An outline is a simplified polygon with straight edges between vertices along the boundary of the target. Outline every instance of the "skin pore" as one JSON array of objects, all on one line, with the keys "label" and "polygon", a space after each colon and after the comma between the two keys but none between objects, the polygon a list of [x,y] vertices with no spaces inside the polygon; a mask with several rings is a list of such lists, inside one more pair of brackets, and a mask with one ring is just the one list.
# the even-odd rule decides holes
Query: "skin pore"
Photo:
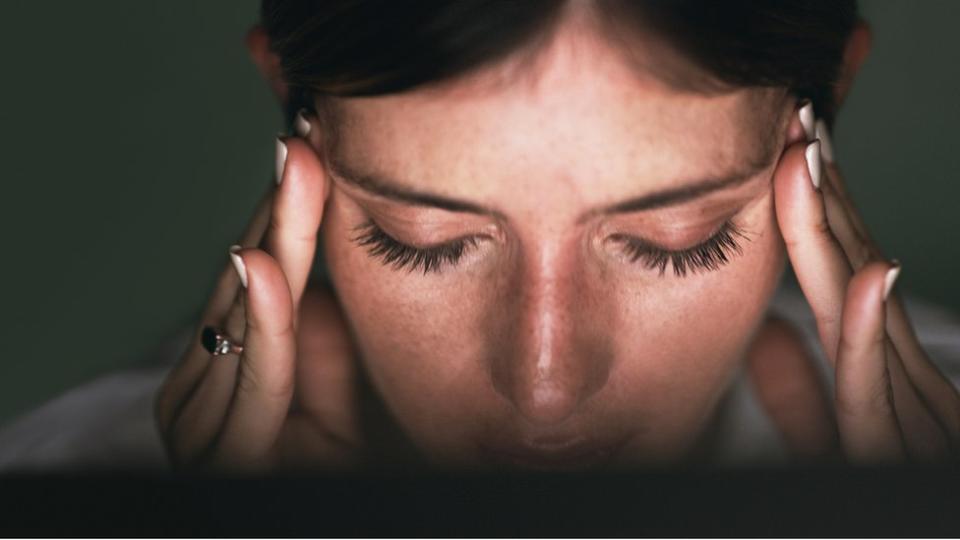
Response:
[{"label": "skin pore", "polygon": [[[534,67],[508,61],[446,84],[385,96],[336,99],[338,134],[325,141],[322,130],[311,131],[311,144],[320,151],[331,186],[321,232],[330,277],[367,373],[395,419],[417,447],[435,463],[453,465],[492,463],[529,466],[652,463],[679,460],[693,450],[762,322],[786,262],[775,215],[771,179],[795,111],[795,99],[783,89],[747,88],[712,94],[682,92],[641,71],[615,47],[598,38],[588,17],[570,16],[536,51]],[[391,252],[406,265],[383,260]]]}]

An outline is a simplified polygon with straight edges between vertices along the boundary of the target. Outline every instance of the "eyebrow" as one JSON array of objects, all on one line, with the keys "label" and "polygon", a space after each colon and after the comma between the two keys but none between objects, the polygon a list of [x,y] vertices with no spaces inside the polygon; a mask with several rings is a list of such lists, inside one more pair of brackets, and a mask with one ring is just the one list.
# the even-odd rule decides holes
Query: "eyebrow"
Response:
[{"label": "eyebrow", "polygon": [[[762,159],[753,160],[747,169],[718,177],[710,178],[691,182],[679,187],[665,189],[622,201],[608,206],[588,211],[579,221],[600,214],[604,215],[628,213],[669,207],[692,201],[713,193],[734,188],[743,184],[770,165],[775,154],[766,150]],[[379,175],[357,173],[340,161],[332,158],[329,162],[330,169],[334,176],[366,192],[397,202],[408,205],[430,207],[451,211],[503,217],[502,212],[482,205],[467,201],[405,187],[402,182]]]},{"label": "eyebrow", "polygon": [[336,159],[331,159],[328,164],[334,176],[363,190],[381,197],[408,205],[432,207],[455,212],[462,212],[478,214],[492,214],[501,215],[498,211],[470,202],[451,198],[441,195],[404,187],[403,183],[377,175],[363,174],[355,172]]}]

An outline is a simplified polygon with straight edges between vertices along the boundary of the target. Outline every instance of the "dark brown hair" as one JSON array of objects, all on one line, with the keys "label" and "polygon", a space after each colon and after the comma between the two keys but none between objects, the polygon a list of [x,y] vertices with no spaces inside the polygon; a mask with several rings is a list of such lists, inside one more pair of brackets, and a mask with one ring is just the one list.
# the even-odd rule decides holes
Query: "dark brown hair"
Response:
[{"label": "dark brown hair", "polygon": [[[260,20],[271,41],[271,48],[278,56],[291,93],[286,112],[288,126],[299,107],[313,108],[314,96],[364,96],[394,93],[456,78],[536,44],[551,32],[568,0],[262,0]],[[718,90],[717,83],[726,87],[769,86],[786,87],[799,98],[811,98],[819,115],[832,125],[835,112],[833,89],[840,76],[844,46],[858,16],[856,0],[584,0],[612,36],[646,35],[658,37],[707,77],[691,77],[688,71],[677,77],[668,67],[654,73],[678,89],[707,92]]]}]

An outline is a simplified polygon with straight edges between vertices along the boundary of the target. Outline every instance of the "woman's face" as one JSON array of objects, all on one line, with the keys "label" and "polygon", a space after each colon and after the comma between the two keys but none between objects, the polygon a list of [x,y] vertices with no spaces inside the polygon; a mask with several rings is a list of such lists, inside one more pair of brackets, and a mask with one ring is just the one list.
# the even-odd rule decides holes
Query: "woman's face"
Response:
[{"label": "woman's face", "polygon": [[612,462],[660,462],[678,459],[693,448],[761,321],[784,266],[784,253],[774,214],[771,180],[796,104],[782,89],[745,89],[713,96],[675,91],[625,63],[614,50],[574,32],[560,32],[519,80],[490,85],[506,64],[445,86],[380,97],[340,99],[342,125],[338,141],[324,158],[333,184],[321,232],[330,274],[370,377],[398,422],[418,447],[435,462],[453,465],[492,463],[554,467]]}]

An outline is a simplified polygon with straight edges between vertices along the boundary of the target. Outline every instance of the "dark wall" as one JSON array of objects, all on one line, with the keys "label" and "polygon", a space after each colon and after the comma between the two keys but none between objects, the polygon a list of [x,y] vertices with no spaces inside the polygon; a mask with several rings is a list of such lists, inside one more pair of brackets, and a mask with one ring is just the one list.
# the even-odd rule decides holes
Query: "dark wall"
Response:
[{"label": "dark wall", "polygon": [[[0,254],[0,422],[102,372],[144,361],[160,340],[187,322],[204,299],[232,243],[271,177],[274,135],[282,126],[273,99],[247,58],[242,40],[257,11],[258,0],[188,2],[156,1],[28,2],[4,2],[0,8],[0,70],[0,154],[5,195],[0,200],[4,244]],[[835,142],[840,160],[867,221],[888,253],[904,261],[903,289],[960,310],[960,290],[954,282],[960,263],[957,248],[960,153],[956,127],[960,118],[960,73],[954,65],[960,42],[954,27],[960,3],[947,0],[913,3],[878,0],[863,3],[876,31],[875,48],[839,120]]]}]

